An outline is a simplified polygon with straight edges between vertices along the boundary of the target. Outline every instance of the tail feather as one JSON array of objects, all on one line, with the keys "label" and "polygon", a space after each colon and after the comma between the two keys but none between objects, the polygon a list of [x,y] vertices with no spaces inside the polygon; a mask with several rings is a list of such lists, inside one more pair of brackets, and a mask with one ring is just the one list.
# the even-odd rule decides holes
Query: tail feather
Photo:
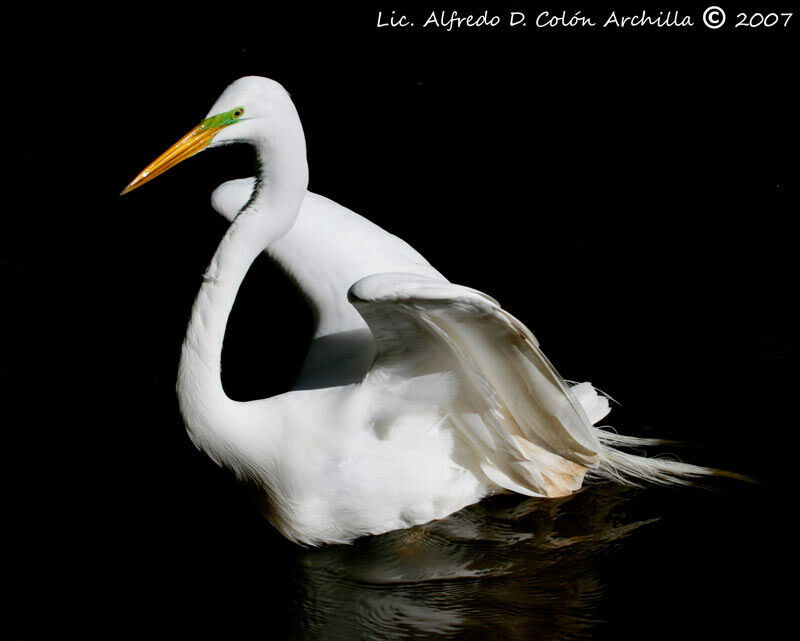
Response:
[{"label": "tail feather", "polygon": [[[684,445],[678,442],[661,439],[645,438],[624,435],[593,425],[591,428],[600,445],[597,464],[589,468],[586,475],[588,479],[605,479],[628,485],[637,486],[648,483],[670,486],[679,485],[693,485],[700,478],[712,476],[721,476],[754,483],[752,478],[732,472],[683,462],[674,457],[657,456],[651,457],[624,451],[618,448],[642,447],[670,445]],[[572,390],[581,392],[577,395],[580,402],[591,417],[590,409],[596,409],[599,403],[598,399],[606,397],[587,382],[572,386]]]},{"label": "tail feather", "polygon": [[715,474],[717,471],[712,468],[685,463],[671,458],[642,456],[617,449],[618,445],[653,445],[661,443],[654,439],[637,439],[633,437],[623,437],[598,428],[594,428],[601,445],[598,466],[589,470],[588,476],[603,478],[629,485],[639,485],[643,482],[665,485],[691,485],[694,479]]}]

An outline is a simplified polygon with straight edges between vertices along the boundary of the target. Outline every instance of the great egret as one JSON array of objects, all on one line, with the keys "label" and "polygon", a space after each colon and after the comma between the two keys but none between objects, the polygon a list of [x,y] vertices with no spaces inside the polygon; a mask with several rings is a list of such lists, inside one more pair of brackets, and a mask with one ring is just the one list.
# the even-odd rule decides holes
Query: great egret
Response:
[{"label": "great egret", "polygon": [[[618,451],[615,446],[649,441],[618,435],[593,426],[609,412],[608,401],[587,382],[570,387],[554,370],[528,329],[486,294],[448,281],[408,244],[338,204],[307,191],[308,171],[304,133],[295,106],[282,86],[268,78],[246,77],[233,82],[214,104],[207,118],[147,167],[122,192],[129,192],[204,148],[239,142],[254,145],[259,160],[257,177],[224,183],[212,194],[213,207],[232,221],[203,278],[183,344],[177,388],[182,413],[191,439],[215,461],[265,489],[268,519],[289,539],[303,544],[344,543],[364,535],[381,533],[438,519],[495,492],[512,491],[531,496],[557,497],[579,490],[587,473],[631,482],[640,479],[675,484],[714,470],[671,461],[649,459]],[[265,250],[301,288],[314,311],[316,329],[299,378],[291,392],[245,403],[229,399],[222,388],[220,366],[226,323],[240,285],[256,257]]]}]

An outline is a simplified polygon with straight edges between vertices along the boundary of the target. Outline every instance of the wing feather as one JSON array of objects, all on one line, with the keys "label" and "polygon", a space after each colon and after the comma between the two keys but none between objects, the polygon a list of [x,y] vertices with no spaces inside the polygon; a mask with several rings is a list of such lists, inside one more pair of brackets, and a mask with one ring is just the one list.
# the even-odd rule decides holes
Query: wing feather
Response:
[{"label": "wing feather", "polygon": [[[349,298],[370,327],[377,345],[376,365],[410,376],[445,368],[454,371],[459,381],[460,392],[447,409],[454,425],[488,479],[503,488],[530,495],[556,496],[569,493],[580,487],[586,468],[596,464],[600,447],[584,407],[539,348],[537,340],[525,326],[501,308],[495,300],[478,291],[441,280],[413,274],[375,274],[358,281],[349,289]],[[597,420],[605,414],[593,396],[592,418]]]}]

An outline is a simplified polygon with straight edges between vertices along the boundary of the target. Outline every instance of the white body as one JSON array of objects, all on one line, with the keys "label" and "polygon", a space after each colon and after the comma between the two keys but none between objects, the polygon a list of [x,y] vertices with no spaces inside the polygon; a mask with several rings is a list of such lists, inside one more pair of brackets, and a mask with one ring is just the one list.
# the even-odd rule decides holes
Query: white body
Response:
[{"label": "white body", "polygon": [[[245,117],[218,133],[212,145],[243,141],[255,146],[262,170],[258,177],[225,183],[213,194],[213,206],[232,222],[209,267],[194,306],[183,349],[178,384],[181,408],[191,439],[213,459],[263,487],[269,520],[288,538],[304,544],[348,542],[357,537],[415,525],[444,516],[497,491],[514,491],[533,496],[562,496],[580,488],[587,471],[619,478],[621,471],[635,477],[669,482],[704,470],[669,462],[654,462],[614,451],[608,444],[634,441],[591,427],[608,412],[608,402],[586,382],[570,389],[552,368],[529,331],[487,295],[449,282],[408,244],[334,202],[307,192],[308,173],[303,132],[294,105],[280,85],[264,78],[243,78],[229,86],[209,115],[242,109]],[[313,310],[317,327],[299,379],[291,391],[269,399],[238,403],[225,396],[220,379],[220,360],[226,322],[241,283],[255,257],[265,250],[303,291]]]},{"label": "white body", "polygon": [[[452,460],[453,441],[452,428],[446,425],[436,399],[453,385],[446,374],[421,380],[416,390],[405,377],[395,381],[374,371],[366,378],[376,354],[375,344],[366,322],[346,297],[349,286],[370,274],[403,271],[447,282],[430,264],[407,243],[326,198],[308,192],[292,229],[266,249],[269,255],[294,279],[314,310],[315,330],[309,351],[293,391],[271,399],[245,404],[258,424],[240,451],[250,452],[251,477],[261,478],[265,462],[281,471],[280,506],[272,507],[270,515],[284,534],[300,542],[345,542],[356,536],[407,527],[447,515],[484,497],[491,488]],[[223,184],[214,194],[212,202],[216,210],[232,220],[251,196],[255,179],[244,179]],[[243,463],[238,459],[224,462],[236,469]]]},{"label": "white body", "polygon": [[[308,192],[293,227],[265,250],[302,289],[314,311],[316,328],[305,363],[293,391],[273,398],[237,404],[237,417],[223,446],[219,428],[208,435],[189,426],[196,443],[221,463],[258,482],[266,477],[270,518],[287,537],[303,543],[346,542],[358,536],[402,528],[440,518],[503,488],[481,473],[479,457],[462,441],[452,414],[456,405],[479,421],[477,410],[463,395],[456,369],[426,344],[421,348],[432,352],[419,363],[409,348],[402,359],[372,368],[377,348],[368,324],[347,297],[351,285],[374,274],[403,273],[403,281],[416,274],[462,294],[407,243],[326,198]],[[255,179],[244,179],[223,184],[212,197],[214,208],[232,221],[251,196]],[[588,395],[597,405],[596,420],[608,410],[604,398]],[[182,406],[197,402],[180,385]],[[579,479],[585,470],[574,465]],[[554,493],[568,493],[572,487]]]}]

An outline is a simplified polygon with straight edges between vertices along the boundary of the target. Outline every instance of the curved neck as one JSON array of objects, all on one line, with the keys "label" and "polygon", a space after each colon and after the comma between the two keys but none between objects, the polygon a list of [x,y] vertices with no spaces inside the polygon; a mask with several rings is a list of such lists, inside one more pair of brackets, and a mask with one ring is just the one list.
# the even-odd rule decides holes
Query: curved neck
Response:
[{"label": "curved neck", "polygon": [[298,214],[307,186],[308,177],[304,141],[296,141],[278,155],[266,141],[258,145],[259,165],[266,168],[250,201],[235,218],[214,254],[194,303],[182,349],[177,388],[182,412],[189,432],[196,444],[213,456],[221,458],[230,450],[231,440],[243,428],[237,419],[236,408],[242,405],[229,398],[224,391],[221,378],[221,358],[226,325],[240,286],[255,259],[268,245],[284,235],[291,227]]}]

